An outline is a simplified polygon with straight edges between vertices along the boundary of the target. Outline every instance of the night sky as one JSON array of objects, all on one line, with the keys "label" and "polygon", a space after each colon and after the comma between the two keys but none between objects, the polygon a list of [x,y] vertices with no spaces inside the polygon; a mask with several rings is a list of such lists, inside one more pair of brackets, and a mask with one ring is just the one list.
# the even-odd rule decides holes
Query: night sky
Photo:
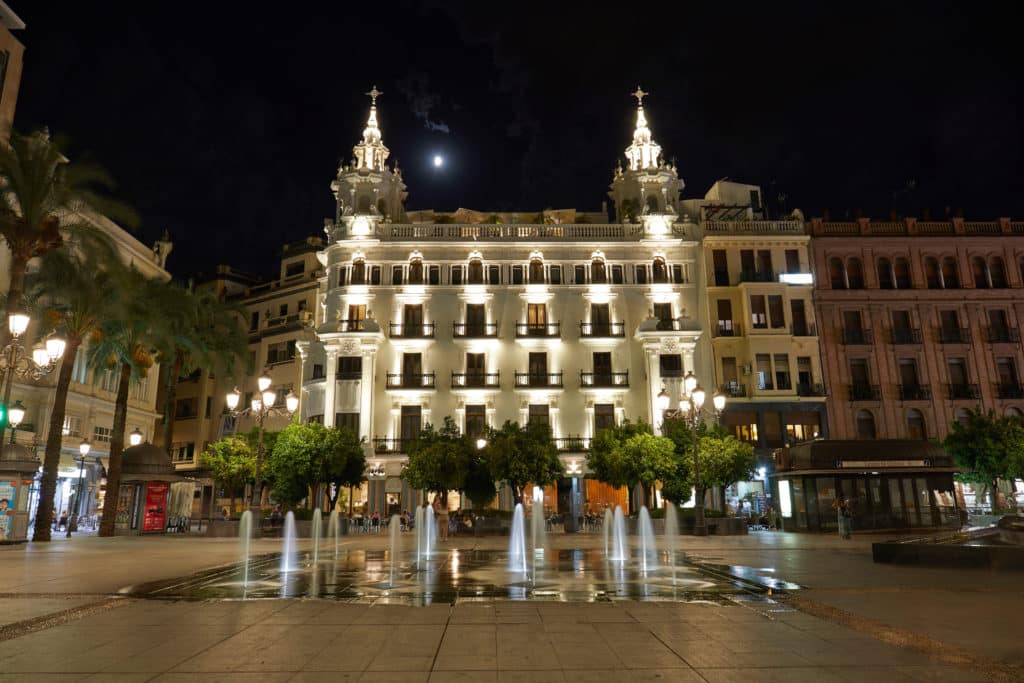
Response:
[{"label": "night sky", "polygon": [[[719,177],[763,185],[770,202],[837,219],[862,213],[886,220],[891,213],[942,218],[948,209],[975,220],[1023,216],[1019,24],[983,3],[925,3],[901,9],[842,3],[672,3],[619,3],[613,13],[596,2],[565,10],[552,3],[236,3],[51,3],[8,0],[29,26],[17,35],[27,50],[15,127],[22,132],[44,125],[72,139],[71,156],[95,158],[118,179],[117,194],[141,213],[140,237],[148,243],[167,228],[176,244],[168,268],[184,277],[223,263],[271,274],[282,243],[321,233],[323,218],[334,215],[329,183],[361,135],[369,103],[363,94],[374,83],[385,93],[378,104],[384,140],[401,165],[410,191],[407,208],[537,211],[547,207],[598,210],[632,130],[636,102],[628,96],[638,83],[652,95],[645,101],[653,134],[688,184],[683,196],[698,197]],[[434,153],[447,158],[443,171],[431,167]]]}]

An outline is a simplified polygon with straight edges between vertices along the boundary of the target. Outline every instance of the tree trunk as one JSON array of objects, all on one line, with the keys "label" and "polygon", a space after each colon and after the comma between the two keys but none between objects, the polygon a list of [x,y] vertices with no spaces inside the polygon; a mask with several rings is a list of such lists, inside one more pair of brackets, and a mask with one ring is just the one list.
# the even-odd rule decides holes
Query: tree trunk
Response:
[{"label": "tree trunk", "polygon": [[[22,305],[26,268],[29,257],[19,254],[16,249],[11,256],[9,287],[6,300],[5,309],[7,313],[20,309]],[[10,339],[9,325],[3,324],[4,339]],[[3,318],[6,323],[7,314]]]},{"label": "tree trunk", "polygon": [[165,381],[165,398],[163,410],[163,448],[169,452],[173,436],[173,429],[176,413],[175,409],[176,389],[184,358],[180,351],[175,353],[175,360],[171,367],[166,369],[167,375]]},{"label": "tree trunk", "polygon": [[649,486],[645,484],[641,483],[641,489],[642,489],[644,505],[650,510],[653,509],[653,500],[652,495],[653,487]]},{"label": "tree trunk", "polygon": [[47,437],[39,499],[36,514],[33,541],[51,541],[53,509],[63,437],[63,428],[66,412],[67,397],[74,366],[74,360],[81,343],[81,338],[70,337],[67,341],[65,352],[62,359],[54,396],[54,400]]},{"label": "tree trunk", "polygon": [[114,413],[109,460],[107,471],[107,485],[103,512],[98,535],[102,537],[113,536],[115,532],[115,524],[117,513],[124,442],[129,387],[131,375],[131,366],[127,363],[122,363],[120,370],[120,375]]},{"label": "tree trunk", "polygon": [[442,489],[440,493],[441,503],[444,510],[447,510],[448,500],[448,489]]},{"label": "tree trunk", "polygon": [[522,504],[523,498],[522,487],[514,485],[512,485],[513,501],[513,508],[515,505]]},{"label": "tree trunk", "polygon": [[991,484],[991,490],[992,512],[993,515],[998,514],[999,507],[998,498],[999,494],[998,485],[998,479],[994,479]]}]

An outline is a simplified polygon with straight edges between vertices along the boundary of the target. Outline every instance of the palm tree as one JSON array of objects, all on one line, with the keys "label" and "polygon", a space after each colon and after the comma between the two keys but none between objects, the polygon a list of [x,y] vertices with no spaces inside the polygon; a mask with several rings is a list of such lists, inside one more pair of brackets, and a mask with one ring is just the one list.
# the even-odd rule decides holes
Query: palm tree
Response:
[{"label": "palm tree", "polygon": [[137,223],[136,214],[125,206],[102,197],[95,191],[112,187],[111,177],[99,167],[85,163],[70,164],[61,151],[61,145],[51,140],[46,130],[26,135],[12,135],[9,146],[0,146],[0,232],[11,252],[10,280],[6,311],[16,310],[22,306],[26,268],[29,261],[61,247],[65,239],[78,233],[97,231],[87,216],[95,212],[102,213],[129,227]]},{"label": "palm tree", "polygon": [[245,313],[241,306],[224,302],[211,290],[196,290],[193,286],[183,287],[173,283],[158,289],[159,301],[155,302],[162,311],[158,324],[160,328],[156,338],[162,380],[165,386],[163,413],[163,446],[168,449],[171,444],[175,417],[176,386],[180,379],[198,369],[223,369],[230,374],[233,370],[235,360],[246,356],[248,341],[240,316]]},{"label": "palm tree", "polygon": [[54,251],[43,258],[39,270],[28,278],[27,293],[45,312],[44,321],[63,335],[66,345],[57,380],[47,437],[42,476],[33,540],[38,542],[51,540],[51,525],[62,443],[68,391],[77,354],[84,341],[97,330],[109,313],[109,306],[115,292],[114,278],[110,269],[121,267],[114,248],[108,243],[97,243],[93,249]]},{"label": "palm tree", "polygon": [[112,305],[112,314],[94,335],[89,351],[90,364],[97,370],[116,371],[118,375],[107,476],[107,495],[99,530],[99,536],[113,536],[119,493],[128,399],[130,384],[143,378],[153,364],[154,342],[160,326],[158,321],[163,312],[153,303],[159,300],[161,282],[147,279],[133,268],[126,271],[118,284]]}]

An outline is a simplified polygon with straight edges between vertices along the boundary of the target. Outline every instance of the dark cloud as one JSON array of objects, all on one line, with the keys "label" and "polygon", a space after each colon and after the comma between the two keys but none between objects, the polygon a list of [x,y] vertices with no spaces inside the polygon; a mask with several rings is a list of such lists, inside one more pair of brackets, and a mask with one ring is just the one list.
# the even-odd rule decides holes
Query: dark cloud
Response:
[{"label": "dark cloud", "polygon": [[421,121],[426,129],[432,132],[447,134],[451,132],[447,124],[443,121],[431,119],[431,113],[440,106],[441,98],[440,94],[430,89],[430,78],[419,71],[410,71],[404,78],[397,83],[398,90],[406,99],[415,118]]}]

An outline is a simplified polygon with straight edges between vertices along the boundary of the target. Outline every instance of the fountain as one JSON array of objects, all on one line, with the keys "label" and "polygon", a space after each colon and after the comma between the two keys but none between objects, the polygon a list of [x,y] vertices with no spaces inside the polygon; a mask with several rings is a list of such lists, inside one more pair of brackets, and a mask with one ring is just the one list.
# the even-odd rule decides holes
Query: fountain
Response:
[{"label": "fountain", "polygon": [[678,525],[677,510],[670,501],[666,506],[665,519],[666,552],[672,569],[672,582],[674,586],[676,582],[676,546],[679,534]]},{"label": "fountain", "polygon": [[399,563],[401,523],[401,517],[396,514],[391,517],[389,524],[389,558],[390,562],[389,581],[389,586],[394,588],[396,567]]},{"label": "fountain", "polygon": [[414,528],[416,535],[416,554],[417,566],[419,569],[420,559],[423,554],[423,535],[425,526],[424,521],[423,506],[418,505],[416,508],[414,522]]},{"label": "fountain", "polygon": [[614,515],[610,507],[605,509],[603,524],[604,550],[604,554],[607,559],[609,556],[609,539],[612,529],[614,521]]},{"label": "fountain", "polygon": [[322,528],[322,514],[319,508],[313,511],[311,523],[311,533],[313,548],[313,563],[315,567],[319,559],[319,551]]},{"label": "fountain", "polygon": [[283,533],[283,538],[281,564],[280,572],[285,573],[295,570],[295,556],[296,534],[294,512],[288,511],[285,517]]},{"label": "fountain", "polygon": [[656,571],[658,567],[657,556],[657,548],[655,544],[652,521],[647,507],[642,505],[638,519],[638,528],[640,539],[640,564],[643,572]]},{"label": "fountain", "polygon": [[333,539],[334,545],[334,558],[337,559],[339,555],[340,520],[338,510],[334,510],[330,513],[327,533],[328,537]]},{"label": "fountain", "polygon": [[614,513],[614,518],[612,526],[611,545],[611,551],[610,560],[616,562],[626,562],[629,556],[626,545],[626,541],[625,518],[621,506],[616,506]]},{"label": "fountain", "polygon": [[242,514],[239,526],[239,536],[242,554],[243,570],[243,588],[248,586],[249,580],[249,573],[250,551],[252,531],[252,512],[247,510]]},{"label": "fountain", "polygon": [[526,551],[526,547],[524,515],[522,503],[517,503],[514,510],[511,531],[509,549],[509,571],[522,574],[527,574]]},{"label": "fountain", "polygon": [[433,510],[430,506],[426,505],[417,508],[415,525],[417,536],[417,569],[425,569],[425,562],[431,556],[436,539],[436,522]]}]

